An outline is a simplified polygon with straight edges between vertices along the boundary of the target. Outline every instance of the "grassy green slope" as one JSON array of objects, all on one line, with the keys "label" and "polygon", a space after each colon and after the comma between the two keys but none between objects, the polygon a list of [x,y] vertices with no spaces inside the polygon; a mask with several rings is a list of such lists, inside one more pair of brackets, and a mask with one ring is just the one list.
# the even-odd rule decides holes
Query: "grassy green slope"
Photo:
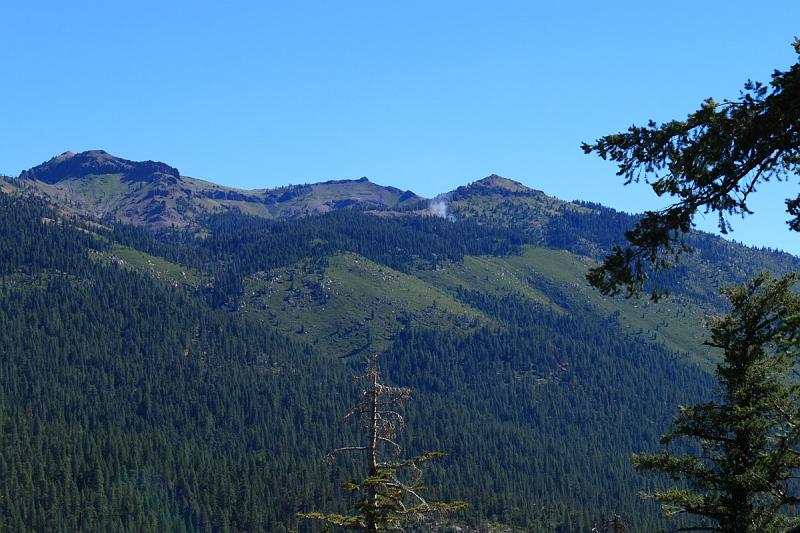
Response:
[{"label": "grassy green slope", "polygon": [[9,194],[15,194],[19,192],[19,187],[15,183],[12,178],[6,176],[0,175],[0,193]]},{"label": "grassy green slope", "polygon": [[589,286],[585,279],[586,270],[594,264],[590,259],[561,250],[527,246],[521,255],[505,257],[466,257],[463,264],[448,264],[435,271],[419,271],[415,275],[444,290],[453,291],[458,289],[477,290],[497,295],[516,293],[541,303],[550,304],[555,308],[567,312],[571,309],[582,307],[606,316],[616,315],[624,327],[644,340],[657,342],[671,350],[690,353],[697,361],[707,361],[707,356],[699,348],[704,337],[705,311],[687,298],[673,297],[654,305],[647,299],[631,300],[605,298]]},{"label": "grassy green slope", "polygon": [[160,257],[151,255],[136,249],[114,243],[110,252],[92,252],[94,258],[103,263],[115,263],[124,268],[148,275],[176,286],[185,286],[193,289],[197,289],[207,286],[212,282],[211,278],[204,273],[190,267],[168,261]]},{"label": "grassy green slope", "polygon": [[81,209],[85,209],[102,217],[116,211],[118,205],[125,197],[128,192],[128,186],[121,181],[122,174],[104,174],[102,175],[88,175],[81,179],[67,180],[54,184],[41,183],[36,186],[49,197],[66,206]]},{"label": "grassy green slope", "polygon": [[[473,290],[497,296],[516,294],[564,313],[583,309],[605,316],[616,316],[625,329],[647,342],[656,342],[673,351],[689,354],[696,361],[708,364],[708,355],[702,348],[707,311],[687,297],[674,296],[655,305],[645,299],[632,300],[605,298],[590,287],[585,279],[586,270],[593,264],[593,260],[565,251],[526,245],[521,255],[503,257],[485,256],[465,256],[464,261],[443,263],[435,270],[419,269],[405,274],[352,253],[341,253],[320,261],[305,260],[291,266],[258,273],[245,280],[242,312],[259,314],[282,331],[317,348],[319,352],[338,357],[352,356],[367,349],[380,352],[388,348],[396,334],[410,324],[469,331],[482,325],[499,325],[490,317],[457,299],[458,290]],[[98,254],[99,258],[171,283],[200,289],[214,282],[206,273],[115,243],[111,252]]]},{"label": "grassy green slope", "polygon": [[252,276],[245,281],[245,311],[262,314],[281,330],[312,344],[322,353],[340,357],[356,354],[363,350],[382,351],[388,347],[393,336],[409,324],[469,331],[479,325],[492,323],[491,319],[480,312],[458,301],[445,291],[417,278],[378,264],[356,254],[342,252],[319,263],[305,261],[288,268],[275,269]]},{"label": "grassy green slope", "polygon": [[492,318],[457,300],[458,289],[478,291],[498,296],[516,294],[564,313],[586,310],[605,316],[616,316],[624,328],[646,342],[655,342],[673,351],[689,354],[696,361],[708,365],[708,354],[701,348],[707,311],[687,298],[674,297],[655,305],[647,300],[606,299],[587,284],[584,276],[592,261],[586,258],[564,251],[528,246],[521,255],[504,257],[466,256],[462,263],[445,263],[435,270],[417,270],[405,274],[351,253],[338,254],[322,262],[304,261],[287,268],[276,269],[251,276],[245,283],[244,311],[260,314],[284,332],[313,345],[322,353],[340,357],[357,354],[364,350],[383,351],[390,345],[394,336],[409,324],[470,330],[481,325],[496,324]]},{"label": "grassy green slope", "polygon": [[[508,258],[489,256],[465,256],[463,263],[448,262],[433,270],[415,271],[416,276],[436,286],[449,291],[459,288],[470,290],[477,290],[499,296],[517,293],[527,298],[543,304],[553,304],[552,299],[528,280],[529,269],[512,264]],[[557,304],[553,306],[558,310],[564,311]]]}]

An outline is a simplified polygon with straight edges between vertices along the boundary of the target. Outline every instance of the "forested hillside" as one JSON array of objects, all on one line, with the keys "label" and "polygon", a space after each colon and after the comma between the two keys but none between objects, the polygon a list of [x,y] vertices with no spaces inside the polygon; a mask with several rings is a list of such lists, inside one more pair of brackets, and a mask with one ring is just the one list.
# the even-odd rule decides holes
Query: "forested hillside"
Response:
[{"label": "forested hillside", "polygon": [[338,209],[319,216],[274,220],[232,212],[198,216],[196,226],[159,230],[73,216],[32,195],[0,193],[0,435],[0,531],[286,531],[297,526],[297,511],[345,509],[349,498],[338,484],[356,476],[349,462],[325,463],[328,450],[357,440],[356,428],[341,421],[357,395],[351,376],[362,370],[366,354],[380,352],[384,375],[390,382],[414,388],[414,399],[407,404],[403,446],[411,453],[432,449],[449,452],[426,477],[433,498],[467,500],[469,509],[448,519],[468,527],[490,522],[535,531],[585,531],[611,513],[620,513],[634,531],[655,531],[668,524],[655,505],[637,497],[646,481],[630,467],[630,452],[655,449],[678,404],[698,401],[710,395],[709,354],[700,348],[703,317],[721,309],[715,287],[764,268],[780,273],[798,266],[793,256],[745,248],[701,233],[694,238],[699,251],[686,265],[663,278],[675,296],[664,305],[602,299],[584,283],[585,271],[634,219],[593,204],[565,203],[493,178],[450,197],[454,220],[370,205]]}]

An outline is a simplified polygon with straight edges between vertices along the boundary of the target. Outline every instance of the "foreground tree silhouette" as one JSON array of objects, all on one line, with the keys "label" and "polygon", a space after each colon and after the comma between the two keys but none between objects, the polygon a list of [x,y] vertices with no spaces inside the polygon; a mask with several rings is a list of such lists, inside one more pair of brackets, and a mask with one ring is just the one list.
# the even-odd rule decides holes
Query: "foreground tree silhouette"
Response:
[{"label": "foreground tree silhouette", "polygon": [[[584,153],[595,153],[618,164],[617,174],[624,177],[626,185],[645,178],[658,196],[666,195],[677,200],[661,211],[649,211],[625,236],[629,243],[627,247],[616,247],[600,266],[591,270],[587,277],[592,284],[606,294],[615,295],[625,288],[629,297],[640,292],[649,272],[673,266],[681,254],[691,249],[684,238],[692,228],[694,215],[700,210],[718,214],[720,231],[725,234],[730,228],[726,216],[751,214],[747,199],[764,183],[772,179],[781,180],[800,174],[800,61],[785,71],[775,71],[769,85],[748,81],[738,99],[718,102],[710,98],[684,120],[675,120],[659,125],[652,121],[645,127],[631,126],[627,132],[605,136],[591,144],[583,143]],[[800,195],[786,200],[790,230],[800,231]],[[800,40],[795,40],[794,48],[800,56]],[[656,300],[661,291],[655,289],[652,296]]]},{"label": "foreground tree silhouette", "polygon": [[365,383],[360,402],[349,412],[345,419],[358,416],[366,438],[365,445],[343,447],[333,450],[328,457],[333,460],[338,454],[350,452],[363,454],[368,473],[363,481],[346,483],[344,487],[357,492],[362,496],[356,505],[356,513],[351,515],[327,514],[316,512],[298,514],[300,518],[315,520],[347,529],[365,531],[402,530],[404,524],[420,520],[426,515],[454,511],[466,507],[465,502],[429,502],[421,495],[421,466],[429,461],[444,456],[444,452],[427,452],[412,458],[388,461],[381,458],[386,450],[395,455],[399,454],[401,448],[395,441],[397,433],[404,425],[403,418],[395,407],[410,398],[412,389],[403,387],[391,387],[381,383],[377,356],[369,359],[365,374],[357,378]]},{"label": "foreground tree silhouette", "polygon": [[661,472],[684,484],[654,494],[668,514],[682,513],[705,519],[701,523],[678,531],[717,531],[733,533],[763,533],[784,531],[800,522],[787,516],[787,506],[800,503],[800,499],[788,490],[789,481],[796,478],[800,460],[800,450],[796,448],[800,434],[800,420],[797,415],[798,385],[786,378],[797,357],[800,332],[800,296],[792,293],[792,287],[798,277],[790,275],[774,280],[763,274],[742,285],[724,290],[732,306],[730,314],[711,322],[711,338],[706,344],[724,351],[724,360],[716,367],[719,401],[680,408],[672,431],[662,438],[664,445],[682,437],[698,441],[702,451],[696,455],[675,455],[666,450],[656,454],[635,454],[633,464],[639,470]]}]

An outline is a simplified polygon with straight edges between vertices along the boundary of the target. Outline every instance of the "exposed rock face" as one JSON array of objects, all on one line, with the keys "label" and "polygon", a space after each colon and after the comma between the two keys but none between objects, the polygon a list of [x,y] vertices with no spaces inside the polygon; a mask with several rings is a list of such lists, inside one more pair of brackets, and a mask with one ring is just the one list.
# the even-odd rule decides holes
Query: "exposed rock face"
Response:
[{"label": "exposed rock face", "polygon": [[[245,194],[237,191],[220,189],[216,189],[212,190],[208,190],[202,191],[201,195],[206,198],[217,200],[227,200],[247,202],[261,202],[263,199],[257,195]],[[185,191],[191,195],[191,191]]]},{"label": "exposed rock face", "polygon": [[563,209],[582,209],[578,206],[569,205],[516,181],[494,174],[439,196],[434,203],[410,191],[376,184],[365,177],[353,180],[331,180],[309,184],[289,185],[274,189],[240,190],[180,175],[177,169],[162,162],[150,161],[137,162],[117,157],[100,149],[80,153],[66,152],[20,174],[19,181],[65,209],[103,219],[113,219],[154,229],[196,227],[201,226],[205,217],[212,214],[234,212],[274,219],[289,219],[326,213],[335,210],[354,208],[368,210],[380,216],[442,216],[455,219],[469,218],[484,224],[509,224],[527,232],[540,232],[544,224]]},{"label": "exposed rock face", "polygon": [[168,176],[177,180],[180,176],[179,171],[175,168],[163,163],[151,161],[136,162],[116,157],[102,150],[93,150],[80,153],[66,152],[42,164],[21,173],[20,179],[34,180],[49,184],[55,184],[67,179],[77,179],[92,175],[121,174],[123,180],[132,181],[151,181],[162,176]]},{"label": "exposed rock face", "polygon": [[197,226],[206,215],[231,211],[269,218],[294,218],[354,207],[387,211],[395,210],[423,199],[413,193],[372,183],[365,177],[354,180],[333,180],[320,183],[289,186],[271,190],[239,190],[180,175],[179,170],[162,162],[150,161],[137,162],[117,157],[100,149],[80,153],[66,152],[24,172],[19,177],[20,182],[68,210],[100,218],[109,218],[150,227],[154,229]]}]

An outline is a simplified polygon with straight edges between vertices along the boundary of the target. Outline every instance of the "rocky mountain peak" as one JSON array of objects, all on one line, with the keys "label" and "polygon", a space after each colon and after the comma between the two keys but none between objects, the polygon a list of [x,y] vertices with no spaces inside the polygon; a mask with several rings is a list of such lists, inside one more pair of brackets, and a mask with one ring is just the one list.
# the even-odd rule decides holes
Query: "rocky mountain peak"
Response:
[{"label": "rocky mountain peak", "polygon": [[484,178],[473,183],[471,187],[494,189],[500,189],[512,192],[532,192],[534,191],[521,183],[496,174],[492,174]]},{"label": "rocky mountain peak", "polygon": [[521,183],[495,174],[490,175],[467,185],[459,187],[443,196],[448,200],[453,201],[464,200],[475,197],[494,196],[539,196],[543,194],[539,191],[529,188]]},{"label": "rocky mountain peak", "polygon": [[170,176],[177,179],[180,175],[177,169],[164,163],[152,161],[137,162],[117,157],[103,150],[91,150],[78,153],[68,151],[20,174],[19,179],[40,181],[49,184],[54,184],[65,180],[82,178],[91,175],[122,174],[123,179],[132,181],[147,180],[153,180],[163,175]]}]

